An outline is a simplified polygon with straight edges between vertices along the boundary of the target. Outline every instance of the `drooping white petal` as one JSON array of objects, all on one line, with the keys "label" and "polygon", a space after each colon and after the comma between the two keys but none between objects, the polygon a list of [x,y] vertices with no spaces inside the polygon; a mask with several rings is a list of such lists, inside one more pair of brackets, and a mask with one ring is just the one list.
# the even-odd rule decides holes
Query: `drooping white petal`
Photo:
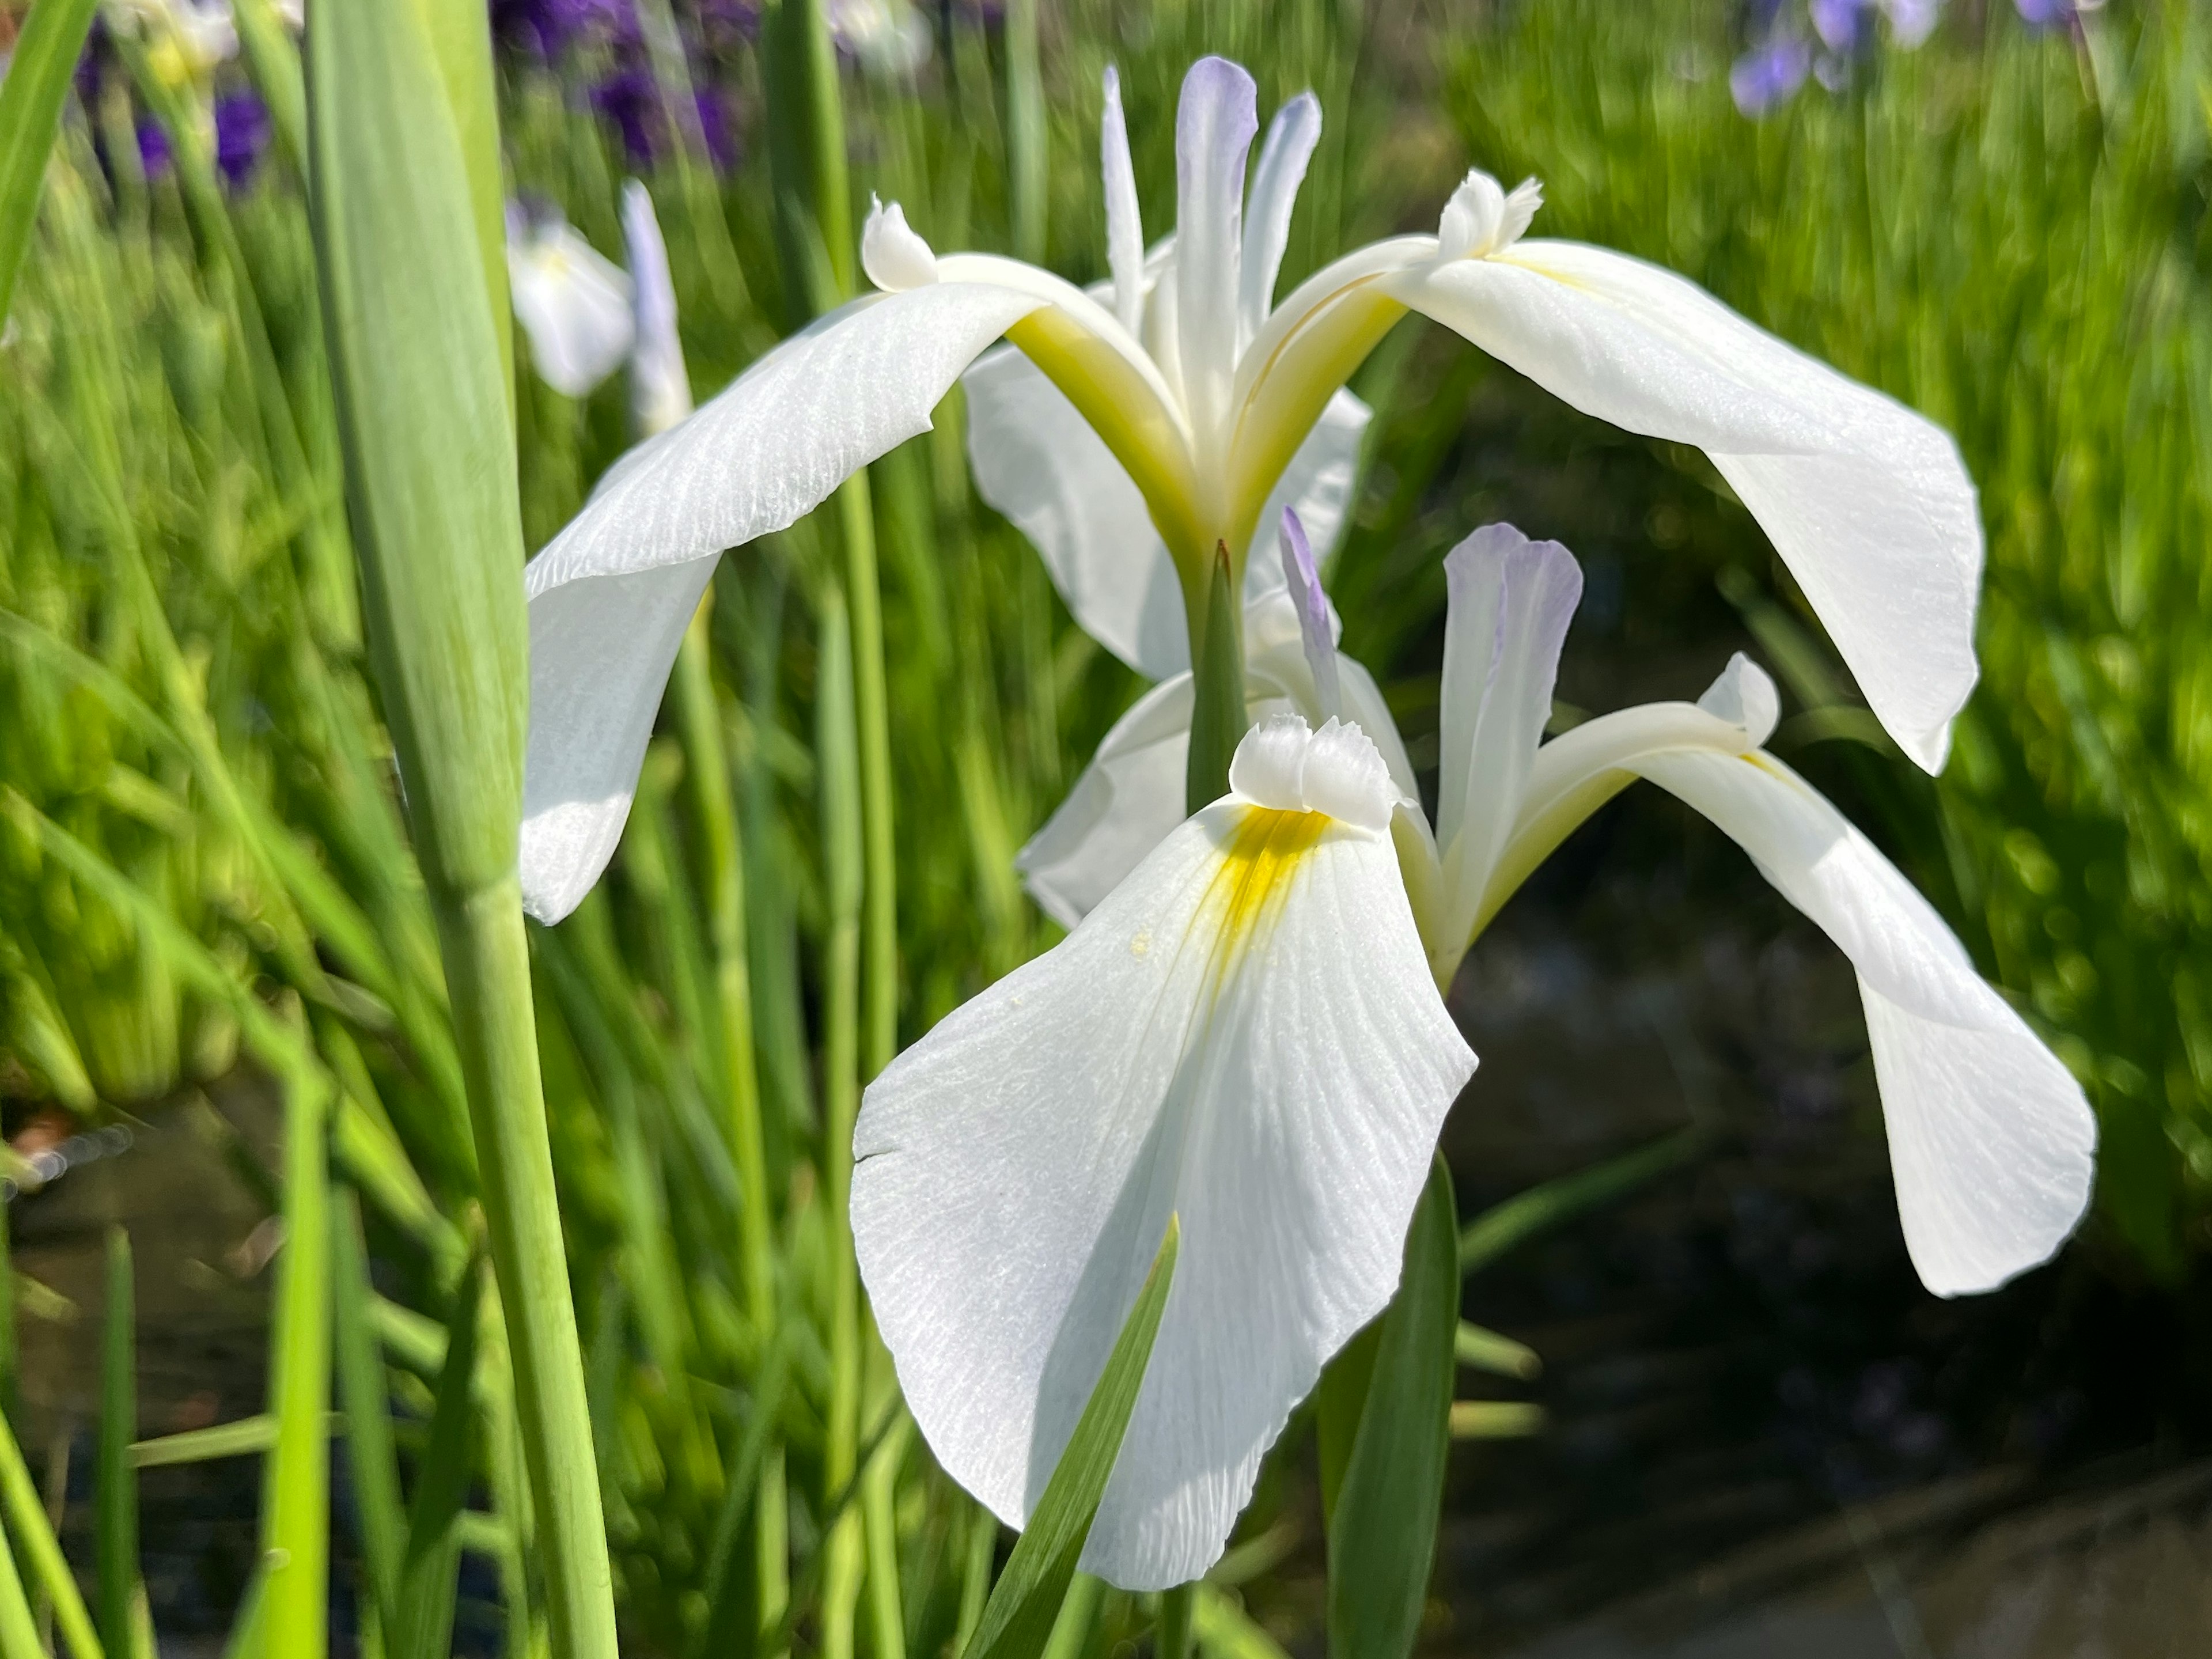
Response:
[{"label": "drooping white petal", "polygon": [[1322,131],[1322,112],[1318,99],[1310,90],[1286,102],[1271,122],[1254,175],[1247,204],[1240,262],[1239,349],[1257,335],[1271,307],[1298,190]]},{"label": "drooping white petal", "polygon": [[635,338],[630,362],[633,417],[639,434],[649,437],[673,427],[691,413],[693,406],[678,331],[677,307],[666,252],[649,193],[641,183],[632,179],[624,184],[622,210],[627,256],[633,288]]},{"label": "drooping white petal", "polygon": [[532,625],[532,701],[522,842],[526,906],[542,920],[557,920],[591,887],[617,840],[651,724],[687,620],[720,551],[790,525],[860,466],[929,427],[931,410],[975,355],[1036,304],[1027,296],[969,284],[943,284],[856,301],[774,349],[683,424],[635,449],[610,471],[582,511],[524,570]]},{"label": "drooping white petal", "polygon": [[1632,769],[1684,799],[1742,844],[1768,879],[1842,946],[1857,969],[1888,1131],[1904,1232],[1916,1267],[1930,1291],[1946,1296],[1985,1291],[2048,1259],[2081,1219],[2094,1180],[2095,1121],[2078,1083],[2011,1007],[1977,975],[1965,951],[1931,907],[1846,819],[1790,769],[1762,751],[1733,757],[1711,751],[1676,750],[1641,757]]},{"label": "drooping white petal", "polygon": [[[963,379],[969,411],[969,451],[973,477],[981,498],[1019,527],[1042,556],[1058,590],[1080,626],[1119,658],[1150,678],[1163,679],[1188,668],[1189,653],[1181,587],[1170,556],[1133,481],[1066,397],[1018,349],[1009,346],[981,357]],[[1319,558],[1324,561],[1344,526],[1356,479],[1360,446],[1370,412],[1355,396],[1340,391],[1294,457],[1258,523],[1270,535],[1285,506],[1296,506]],[[1244,591],[1249,603],[1282,586],[1280,559],[1258,549],[1247,559]]]},{"label": "drooping white petal", "polygon": [[611,859],[620,842],[665,684],[691,617],[712,578],[717,560],[708,557],[550,588],[530,601],[532,690],[519,867],[526,909],[543,922],[558,921],[580,903]]},{"label": "drooping white petal", "polygon": [[1484,526],[1454,549],[1445,560],[1449,598],[1441,692],[1440,775],[1437,831],[1443,879],[1443,909],[1436,942],[1457,953],[1470,939],[1490,877],[1511,831],[1549,713],[1559,657],[1583,585],[1579,567],[1566,549],[1556,542],[1532,542],[1509,524]]},{"label": "drooping white petal", "polygon": [[[1264,810],[1232,794],[1184,823],[1064,942],[951,1015],[870,1085],[855,1134],[852,1214],[860,1263],[905,1395],[942,1466],[1006,1521],[1024,1521],[1064,1447],[1171,1215],[1182,1223],[1181,1256],[1146,1376],[1081,1565],[1128,1589],[1157,1589],[1195,1578],[1218,1557],[1267,1449],[1328,1358],[1395,1291],[1402,1239],[1444,1113],[1474,1065],[1431,986],[1388,837],[1316,813]],[[1374,764],[1346,750],[1305,758],[1301,790],[1343,788],[1367,815],[1382,804]]]},{"label": "drooping white petal", "polygon": [[1255,83],[1243,68],[1221,58],[1207,57],[1193,64],[1183,82],[1177,121],[1178,206],[1175,264],[1183,398],[1201,443],[1224,428],[1237,349],[1239,268],[1247,155],[1257,126]]},{"label": "drooping white petal", "polygon": [[1101,126],[1101,164],[1107,216],[1109,268],[1112,274],[1114,309],[1123,327],[1134,335],[1141,325],[1145,291],[1142,222],[1116,68],[1109,64],[1104,72],[1104,104]]},{"label": "drooping white petal", "polygon": [[515,238],[511,223],[507,252],[513,311],[530,342],[533,363],[541,377],[557,392],[572,398],[586,397],[619,367],[629,352],[634,335],[630,278],[600,254],[574,228],[557,221]]},{"label": "drooping white petal", "polygon": [[1521,240],[1494,258],[1425,262],[1388,281],[1393,296],[1452,328],[1579,409],[1635,432],[1702,447],[1763,526],[1824,623],[1885,726],[1923,768],[1939,770],[1948,750],[1949,724],[1976,680],[1972,626],[1984,550],[1974,491],[1950,436],[1923,417],[1765,333],[1684,278],[1621,254],[1570,242]]},{"label": "drooping white petal", "polygon": [[1280,562],[1289,597],[1297,614],[1301,647],[1316,685],[1317,702],[1324,717],[1335,717],[1343,712],[1337,665],[1335,617],[1322,587],[1316,561],[1303,525],[1295,509],[1286,509],[1281,517]]}]

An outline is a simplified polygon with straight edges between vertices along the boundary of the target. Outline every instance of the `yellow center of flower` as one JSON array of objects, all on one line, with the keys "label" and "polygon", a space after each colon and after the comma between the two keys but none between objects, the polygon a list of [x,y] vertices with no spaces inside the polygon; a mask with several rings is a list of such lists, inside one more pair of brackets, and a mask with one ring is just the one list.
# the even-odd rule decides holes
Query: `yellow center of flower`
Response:
[{"label": "yellow center of flower", "polygon": [[1320,811],[1248,807],[1233,832],[1220,866],[1212,877],[1200,915],[1215,919],[1210,966],[1218,987],[1224,981],[1246,947],[1272,922],[1288,891],[1297,861],[1317,843],[1331,820]]}]

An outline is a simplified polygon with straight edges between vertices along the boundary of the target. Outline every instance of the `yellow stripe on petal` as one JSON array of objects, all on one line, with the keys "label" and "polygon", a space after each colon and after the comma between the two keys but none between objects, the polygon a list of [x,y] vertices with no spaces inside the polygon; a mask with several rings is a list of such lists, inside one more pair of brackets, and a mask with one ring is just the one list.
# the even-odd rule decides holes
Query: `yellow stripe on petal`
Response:
[{"label": "yellow stripe on petal", "polygon": [[1302,858],[1317,844],[1333,820],[1322,811],[1249,807],[1234,831],[1199,914],[1214,924],[1212,966],[1217,989],[1232,969],[1247,945],[1273,921],[1289,892]]}]

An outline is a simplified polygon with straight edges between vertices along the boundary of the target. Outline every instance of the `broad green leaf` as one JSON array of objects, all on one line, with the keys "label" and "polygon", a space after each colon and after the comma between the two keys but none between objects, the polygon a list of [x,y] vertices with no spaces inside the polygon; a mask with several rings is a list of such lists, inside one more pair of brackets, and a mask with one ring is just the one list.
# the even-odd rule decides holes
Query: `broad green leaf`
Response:
[{"label": "broad green leaf", "polygon": [[481,1273],[473,1262],[462,1279],[447,1328],[447,1347],[427,1445],[419,1463],[415,1495],[410,1504],[400,1595],[386,1643],[390,1659],[445,1659],[450,1650],[460,1547],[459,1521],[465,1509],[472,1467],[473,1400]]},{"label": "broad green leaf", "polygon": [[1704,1133],[1693,1127],[1586,1170],[1545,1182],[1494,1206],[1470,1222],[1458,1237],[1459,1271],[1468,1274],[1498,1258],[1529,1237],[1621,1197],[1688,1160],[1706,1145]]},{"label": "broad green leaf", "polygon": [[1431,1568],[1446,1465],[1460,1285],[1455,1253],[1455,1211],[1449,1174],[1438,1158],[1409,1228],[1399,1291],[1379,1322],[1358,1430],[1328,1522],[1328,1639],[1330,1659],[1406,1659],[1416,1636]]},{"label": "broad green leaf", "polygon": [[500,352],[503,382],[512,390],[512,334],[506,244],[505,197],[490,31],[490,8],[461,0],[416,0],[447,97],[465,174],[484,287]]},{"label": "broad green leaf", "polygon": [[118,1225],[107,1230],[100,1415],[97,1430],[94,1489],[97,1607],[101,1645],[108,1655],[152,1659],[138,1649],[139,1604],[144,1594],[140,1577],[137,1490],[129,1454],[136,1427],[134,1273],[129,1236]]},{"label": "broad green leaf", "polygon": [[981,1623],[961,1659],[1036,1659],[1047,1644],[1075,1573],[1078,1560],[1113,1469],[1142,1382],[1173,1277],[1180,1237],[1179,1219],[1171,1218],[1151,1269],[1074,1430],[985,1608]]},{"label": "broad green leaf", "polygon": [[15,282],[33,229],[46,165],[57,131],[60,112],[95,10],[95,0],[36,0],[24,21],[0,84],[0,325],[4,325]]},{"label": "broad green leaf", "polygon": [[324,309],[375,676],[399,760],[416,848],[433,892],[479,892],[514,868],[528,684],[515,453],[495,315],[489,304],[469,167],[422,8],[330,0],[318,9],[307,50],[313,206]]}]

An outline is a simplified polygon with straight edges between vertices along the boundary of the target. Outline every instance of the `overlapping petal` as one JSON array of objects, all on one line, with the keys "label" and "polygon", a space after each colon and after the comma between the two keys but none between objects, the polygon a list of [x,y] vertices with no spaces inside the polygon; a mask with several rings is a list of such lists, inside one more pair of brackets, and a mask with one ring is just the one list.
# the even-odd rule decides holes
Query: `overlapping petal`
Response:
[{"label": "overlapping petal", "polygon": [[1510,525],[1493,524],[1480,529],[1447,555],[1448,611],[1440,699],[1440,780],[1436,832],[1440,860],[1442,912],[1433,926],[1440,972],[1449,972],[1471,938],[1490,875],[1504,849],[1549,714],[1559,658],[1583,587],[1579,566],[1558,542],[1532,542]]},{"label": "overlapping petal", "polygon": [[1032,297],[981,285],[945,283],[854,302],[770,352],[688,421],[630,453],[609,472],[581,513],[525,570],[532,625],[532,691],[521,853],[526,905],[542,920],[558,920],[590,889],[620,836],[650,726],[688,618],[721,550],[788,526],[859,468],[930,426],[930,412],[974,356],[1038,302]]},{"label": "overlapping petal", "polygon": [[1974,491],[1950,436],[1923,417],[1765,333],[1682,277],[1621,254],[1569,241],[1518,240],[1488,258],[1420,263],[1389,281],[1391,295],[1457,331],[1580,410],[1632,431],[1703,447],[1771,536],[1889,732],[1923,768],[1939,770],[1948,750],[1949,724],[1977,678],[1972,634],[1984,550]]},{"label": "overlapping petal", "polygon": [[[1024,1520],[1066,1443],[1171,1213],[1182,1218],[1182,1252],[1147,1376],[1082,1565],[1129,1589],[1161,1588],[1198,1577],[1217,1557],[1267,1449],[1331,1352],[1384,1305],[1395,1286],[1403,1236],[1443,1115],[1474,1064],[1435,993],[1384,831],[1395,796],[1379,755],[1349,729],[1298,730],[1249,735],[1235,775],[1243,788],[1177,828],[1063,943],[951,1015],[870,1086],[858,1127],[852,1212],[862,1271],[909,1406],[945,1469],[1012,1524]],[[1300,809],[1320,801],[1347,817]]]}]

